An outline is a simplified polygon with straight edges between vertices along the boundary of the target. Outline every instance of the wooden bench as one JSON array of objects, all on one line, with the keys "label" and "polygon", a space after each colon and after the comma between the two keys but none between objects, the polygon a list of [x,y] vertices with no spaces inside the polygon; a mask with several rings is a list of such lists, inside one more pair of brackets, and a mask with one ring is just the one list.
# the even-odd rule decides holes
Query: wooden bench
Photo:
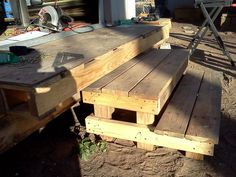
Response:
[{"label": "wooden bench", "polygon": [[[138,148],[149,150],[153,150],[154,145],[167,147],[187,151],[187,156],[195,158],[190,152],[205,155],[213,155],[214,149],[214,144],[218,144],[220,112],[220,85],[217,79],[211,74],[207,74],[200,71],[192,71],[187,73],[180,82],[167,107],[165,105],[186,69],[188,61],[188,52],[185,50],[161,50],[153,49],[153,50],[126,63],[94,83],[82,91],[83,101],[94,105],[94,115],[86,117],[86,126],[87,132],[112,137],[136,141]],[[134,111],[136,112],[136,123],[132,123],[124,121],[112,120],[112,114],[115,108]],[[160,112],[165,107],[165,111]]]}]

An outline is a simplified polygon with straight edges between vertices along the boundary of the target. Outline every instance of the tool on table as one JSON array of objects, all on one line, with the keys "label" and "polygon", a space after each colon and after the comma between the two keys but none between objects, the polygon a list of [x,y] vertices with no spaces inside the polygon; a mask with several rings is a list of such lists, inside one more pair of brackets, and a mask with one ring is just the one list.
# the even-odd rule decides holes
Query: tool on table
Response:
[{"label": "tool on table", "polygon": [[0,64],[5,64],[18,63],[20,61],[20,57],[19,57],[14,54],[10,52],[4,52],[0,51]]},{"label": "tool on table", "polygon": [[[192,55],[203,38],[206,34],[209,29],[212,31],[215,38],[218,44],[222,50],[229,60],[232,66],[235,66],[235,64],[233,60],[230,55],[229,51],[227,50],[225,45],[216,28],[214,24],[214,22],[224,7],[228,7],[232,5],[233,1],[234,0],[195,0],[195,7],[197,8],[201,8],[202,11],[205,18],[205,20],[199,30],[190,43],[188,47],[189,50],[190,48],[190,55]],[[208,13],[207,8],[211,8],[211,11],[209,12]]]}]

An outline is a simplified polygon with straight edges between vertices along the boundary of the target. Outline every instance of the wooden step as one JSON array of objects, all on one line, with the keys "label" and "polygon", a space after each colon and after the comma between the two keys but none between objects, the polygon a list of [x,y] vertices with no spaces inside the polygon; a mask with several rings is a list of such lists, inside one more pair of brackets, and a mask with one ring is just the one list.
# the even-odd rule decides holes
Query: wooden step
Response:
[{"label": "wooden step", "polygon": [[83,100],[85,103],[96,104],[135,111],[154,114],[158,114],[171,94],[176,85],[180,79],[187,66],[188,60],[188,54],[187,50],[160,50],[154,49],[147,53],[134,59],[118,68],[89,86],[82,91]]},{"label": "wooden step", "polygon": [[155,133],[170,136],[185,138],[190,140],[213,143],[214,144],[218,144],[219,132],[221,113],[221,86],[220,81],[218,76],[217,78],[217,73],[212,71],[211,73],[199,71],[189,71],[186,75],[181,82],[174,95],[167,107],[156,127]]}]

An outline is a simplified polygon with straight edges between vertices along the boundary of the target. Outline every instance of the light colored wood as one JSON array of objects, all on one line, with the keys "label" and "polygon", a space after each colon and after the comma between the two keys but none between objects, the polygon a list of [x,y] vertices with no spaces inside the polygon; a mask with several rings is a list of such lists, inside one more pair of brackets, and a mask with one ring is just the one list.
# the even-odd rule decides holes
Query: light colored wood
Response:
[{"label": "light colored wood", "polygon": [[[112,115],[115,110],[115,109],[111,107],[98,105],[94,105],[94,115],[97,117],[101,117],[107,119],[112,119]],[[101,136],[101,137],[103,140],[108,141],[108,142],[113,140],[113,137],[105,136]]]},{"label": "light colored wood", "polygon": [[217,73],[213,71],[211,72],[206,72],[204,76],[203,82],[202,82],[198,97],[192,115],[185,137],[191,140],[194,140],[215,143],[213,144],[218,144],[219,140],[220,118],[221,120],[221,85],[219,77]]},{"label": "light colored wood", "polygon": [[172,50],[172,51],[169,56],[144,79],[128,94],[132,96],[139,98],[149,99],[154,100],[158,99],[162,96],[167,89],[171,90],[173,89],[175,85],[181,77],[187,66],[188,60],[188,51],[186,50]]},{"label": "light colored wood", "polygon": [[141,62],[138,63],[121,75],[104,87],[102,88],[102,92],[105,93],[113,93],[117,95],[127,96],[129,95],[129,91],[131,90],[153,70],[157,66],[168,56],[171,51],[172,50],[165,50],[161,51],[156,49],[153,49],[153,50],[149,52],[142,56],[141,57],[143,58]]},{"label": "light colored wood", "polygon": [[46,114],[54,109],[58,103],[62,102],[67,99],[71,97],[77,93],[77,89],[75,80],[70,76],[66,76],[66,77],[58,81],[48,83],[44,83],[40,85],[39,85],[34,89],[38,92],[31,95],[31,102],[32,108],[31,113],[36,116],[41,117],[42,117]]},{"label": "light colored wood", "polygon": [[187,151],[185,155],[188,159],[189,158],[196,160],[204,160],[204,155],[196,153],[188,152]]},{"label": "light colored wood", "polygon": [[[154,123],[155,119],[155,115],[153,114],[146,113],[140,112],[136,112],[136,120],[137,124],[142,125],[146,125],[148,130],[148,125],[152,125]],[[149,151],[153,151],[154,149],[154,145],[151,144],[141,143],[138,142],[137,145],[138,148],[143,149]]]},{"label": "light colored wood", "polygon": [[57,105],[55,111],[48,116],[43,119],[38,119],[32,116],[24,106],[21,106],[21,107],[18,111],[19,114],[9,112],[9,115],[0,120],[0,150],[1,153],[7,150],[11,147],[15,145],[28,136],[39,129],[40,128],[45,126],[46,124],[71,107],[75,102],[74,100],[70,98],[70,99],[66,100],[63,102]]},{"label": "light colored wood", "polygon": [[112,117],[112,115],[115,109],[112,107],[98,105],[94,105],[94,115],[98,117],[106,118],[107,119],[111,119]]},{"label": "light colored wood", "polygon": [[204,72],[203,71],[189,70],[187,73],[180,82],[177,89],[174,94],[170,101],[170,102],[167,107],[156,127],[155,132],[155,133],[178,137],[184,137],[186,132],[191,115],[198,93],[201,83]]},{"label": "light colored wood", "polygon": [[126,43],[107,53],[103,55],[98,57],[84,66],[84,69],[79,69],[79,70],[75,68],[70,71],[72,75],[76,81],[78,90],[82,90],[83,89],[94,82],[102,77],[120,66],[126,62],[137,56],[139,54],[149,49],[155,44],[163,39],[163,37],[161,33],[156,31],[151,33],[147,36],[141,37],[133,40],[133,41]]},{"label": "light colored wood", "polygon": [[86,128],[87,132],[102,135],[118,138],[123,139],[134,141],[142,143],[150,144],[176,149],[191,152],[212,156],[214,151],[214,144],[188,140],[184,138],[180,138],[163,135],[159,135],[147,129],[147,126],[143,125],[138,125],[134,123],[125,122],[105,119],[92,116],[88,116],[86,119]]},{"label": "light colored wood", "polygon": [[129,61],[120,66],[116,69],[111,72],[95,82],[90,85],[85,89],[86,91],[101,92],[101,89],[108,84],[125,72],[136,64],[141,61],[141,57],[137,57],[133,59],[132,59]]},{"label": "light colored wood", "polygon": [[92,92],[82,91],[82,95],[84,103],[95,104],[103,105],[105,106],[109,106],[126,110],[136,111],[140,112],[144,112],[154,114],[158,114],[160,109],[158,106],[158,101],[152,100],[148,100],[130,97],[124,96],[120,96],[113,94],[109,94]]}]

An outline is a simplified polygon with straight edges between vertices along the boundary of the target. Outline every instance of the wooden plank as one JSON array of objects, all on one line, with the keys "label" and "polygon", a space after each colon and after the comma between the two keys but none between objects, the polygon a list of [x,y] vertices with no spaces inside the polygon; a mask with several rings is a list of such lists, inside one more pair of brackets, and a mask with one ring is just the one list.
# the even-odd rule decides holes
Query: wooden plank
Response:
[{"label": "wooden plank", "polygon": [[159,135],[147,129],[147,126],[143,125],[138,125],[134,123],[124,122],[120,121],[110,120],[99,118],[92,116],[88,116],[86,119],[86,128],[87,132],[96,134],[109,136],[117,138],[123,139],[140,142],[140,143],[144,143],[171,148],[191,152],[212,156],[214,151],[214,144],[195,141],[188,140],[184,138],[180,138],[163,135]]},{"label": "wooden plank", "polygon": [[93,83],[86,88],[85,89],[86,91],[101,92],[101,88],[102,88],[125,72],[136,64],[141,61],[140,58],[135,58],[131,60],[118,67],[118,68],[106,75],[97,81]]},{"label": "wooden plank", "polygon": [[[137,124],[142,125],[152,125],[154,123],[155,119],[155,115],[153,114],[146,113],[140,112],[136,112],[136,120]],[[152,151],[154,150],[154,146],[152,144],[140,143],[138,141],[137,146],[138,148],[143,149],[148,151]],[[148,127],[147,128],[148,130]]]},{"label": "wooden plank", "polygon": [[70,98],[70,99],[66,100],[58,105],[53,113],[43,119],[37,119],[30,114],[23,106],[21,110],[21,113],[17,115],[13,113],[12,115],[10,111],[8,116],[2,119],[0,119],[0,153],[1,153],[7,150],[18,143],[25,138],[40,128],[45,126],[46,124],[71,107],[75,102],[74,100]]},{"label": "wooden plank", "polygon": [[159,41],[160,41],[164,42],[162,33],[156,31],[147,36],[141,37],[134,40],[116,48],[116,49],[112,50],[105,54],[96,58],[96,59],[85,65],[84,69],[79,69],[75,68],[71,70],[70,70],[72,75],[76,81],[78,90],[81,90],[85,88],[89,85],[120,66],[126,62],[132,59],[138,55],[139,54],[149,49],[155,44]]},{"label": "wooden plank", "polygon": [[115,108],[119,108],[121,109],[134,111],[150,113],[151,114],[158,114],[159,112],[158,113],[159,108],[157,107],[158,103],[157,101],[153,100],[146,100],[142,99],[116,95],[101,93],[92,92],[82,91],[83,102],[86,103],[93,104],[97,104],[106,106],[110,106]]},{"label": "wooden plank", "polygon": [[32,93],[30,102],[31,110],[32,115],[39,117],[44,117],[48,112],[53,111],[58,103],[60,103],[67,99],[68,99],[77,93],[77,89],[75,80],[70,75],[58,81],[56,80],[53,82],[46,82],[37,86],[35,89],[37,93]]},{"label": "wooden plank", "polygon": [[219,133],[221,114],[221,85],[219,77],[217,77],[217,73],[212,71],[211,73],[206,72],[204,76],[203,82],[202,82],[198,97],[189,124],[185,137],[191,140],[195,140],[199,141],[210,142],[217,144],[218,144],[219,138]]},{"label": "wooden plank", "polygon": [[0,118],[6,115],[6,109],[4,101],[4,96],[2,91],[0,88]]},{"label": "wooden plank", "polygon": [[202,71],[193,70],[189,70],[185,76],[183,78],[179,84],[178,87],[170,101],[166,109],[156,127],[155,132],[155,133],[169,135],[169,136],[182,137],[182,139],[185,135],[192,111],[196,100],[204,72]]},{"label": "wooden plank", "polygon": [[[113,107],[105,106],[98,105],[94,105],[94,115],[97,117],[101,117],[107,119],[112,119],[112,115],[115,110]],[[105,136],[101,136],[102,139],[106,141],[112,141],[113,139],[113,137]]]},{"label": "wooden plank", "polygon": [[98,105],[94,105],[94,114],[95,116],[104,118],[111,119],[112,117],[112,115],[115,109],[112,107]]},{"label": "wooden plank", "polygon": [[145,99],[149,99],[154,100],[159,99],[169,88],[169,90],[173,89],[175,85],[181,77],[187,66],[188,55],[188,51],[186,50],[172,50],[171,54],[157,67],[130,92],[129,95],[132,96]]},{"label": "wooden plank", "polygon": [[102,88],[102,92],[105,93],[114,93],[119,95],[128,96],[130,90],[131,90],[142,80],[157,66],[168,56],[171,51],[172,50],[159,50],[155,49],[142,56],[142,61],[138,63],[131,68],[127,71],[118,77],[110,83],[104,87]]},{"label": "wooden plank", "polygon": [[187,151],[185,155],[188,159],[189,158],[196,160],[204,160],[204,155],[196,153],[188,152]]},{"label": "wooden plank", "polygon": [[[31,86],[37,84],[66,70],[70,70],[78,66],[82,63],[87,63],[94,59],[105,54],[110,52],[128,43],[140,38],[145,38],[159,32],[160,39],[156,40],[154,44],[163,38],[161,31],[162,27],[142,25],[132,25],[129,27],[122,27],[107,28],[99,29],[89,33],[75,35],[34,47],[35,51],[28,55],[24,57],[23,61],[14,65],[9,65],[1,66],[0,73],[0,83],[5,83],[17,85],[26,85]],[[58,52],[64,52],[78,55],[77,61],[54,68],[55,60]],[[77,43],[80,45],[75,45]]]}]

